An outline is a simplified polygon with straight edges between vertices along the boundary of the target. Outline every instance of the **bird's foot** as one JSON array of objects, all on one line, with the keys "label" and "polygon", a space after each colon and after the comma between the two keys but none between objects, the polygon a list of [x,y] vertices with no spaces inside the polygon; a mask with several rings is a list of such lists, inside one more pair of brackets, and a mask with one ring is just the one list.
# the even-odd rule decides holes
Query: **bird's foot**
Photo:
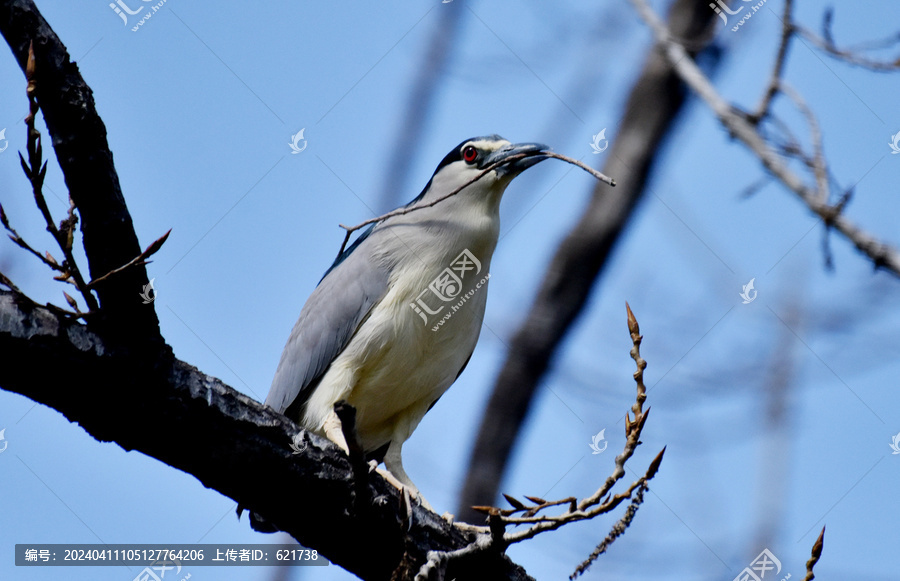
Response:
[{"label": "bird's foot", "polygon": [[405,488],[411,499],[416,501],[424,508],[436,514],[435,510],[419,491],[413,486],[408,486],[403,483],[388,471],[377,467],[377,472],[391,484],[400,490],[402,494]]}]

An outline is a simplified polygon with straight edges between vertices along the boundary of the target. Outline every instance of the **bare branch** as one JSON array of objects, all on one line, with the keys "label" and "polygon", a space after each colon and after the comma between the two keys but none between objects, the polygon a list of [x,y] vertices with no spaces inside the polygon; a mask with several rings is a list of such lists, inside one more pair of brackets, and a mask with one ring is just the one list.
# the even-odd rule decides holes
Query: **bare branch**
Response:
[{"label": "bare branch", "polygon": [[18,295],[22,294],[20,290],[7,276],[0,272],[0,285],[6,286],[8,288],[14,293]]},{"label": "bare branch", "polygon": [[124,265],[111,271],[104,275],[88,283],[88,287],[92,287],[114,275],[122,272],[129,268],[136,266],[142,266],[148,264],[147,258],[158,252],[167,239],[171,232],[171,228],[162,236],[151,244],[139,255]]},{"label": "bare branch", "polygon": [[[819,36],[805,28],[795,25],[794,29],[799,35],[808,40],[814,45],[828,55],[849,64],[862,67],[877,72],[889,72],[900,70],[900,57],[887,61],[881,61],[862,55],[859,51],[865,47],[859,47],[852,49],[839,49],[830,37],[830,30],[827,30],[824,38]],[[900,43],[900,37],[895,35],[889,39],[871,44],[881,49],[886,45],[892,45]]]},{"label": "bare branch", "polygon": [[[627,304],[628,325],[632,340],[631,356],[635,360],[637,367],[634,377],[636,384],[636,401],[633,407],[635,421],[626,421],[626,442],[624,450],[616,459],[616,466],[613,473],[593,495],[579,502],[573,497],[551,502],[537,497],[525,497],[535,504],[530,506],[515,498],[504,494],[513,509],[502,510],[496,507],[486,506],[473,507],[476,511],[488,514],[489,527],[464,527],[476,533],[476,538],[464,549],[453,551],[434,551],[428,553],[427,560],[416,576],[417,580],[442,579],[447,565],[458,559],[467,558],[473,555],[504,552],[510,544],[525,541],[545,532],[579,521],[588,520],[612,511],[627,498],[633,500],[626,513],[616,524],[608,537],[600,546],[604,549],[628,527],[643,499],[643,492],[647,490],[647,484],[657,473],[665,451],[665,447],[650,464],[644,476],[635,481],[623,492],[609,496],[609,491],[624,475],[624,465],[640,443],[640,435],[649,412],[641,410],[646,397],[646,389],[643,382],[643,373],[646,363],[640,356],[640,344],[642,339],[637,322]],[[550,507],[567,505],[567,509],[556,515],[539,514]],[[516,526],[530,523],[529,528],[513,533],[506,533],[507,526]],[[511,516],[518,513],[525,513],[522,517]],[[584,562],[582,567],[587,568],[590,562]]]},{"label": "bare branch", "polygon": [[808,123],[813,149],[813,154],[811,158],[803,156],[804,163],[811,169],[815,177],[816,188],[819,201],[824,204],[828,204],[830,197],[828,179],[829,170],[824,155],[821,129],[814,114],[800,94],[788,85],[781,83],[779,89],[794,102],[798,109],[802,112]]},{"label": "bare branch", "polygon": [[58,272],[63,272],[64,270],[48,253],[44,255],[32,248],[17,232],[10,224],[8,217],[3,209],[2,205],[0,205],[0,222],[7,231],[10,240],[36,257],[52,269]]},{"label": "bare branch", "polygon": [[822,201],[816,191],[805,185],[802,179],[789,169],[744,114],[726,102],[718,93],[707,78],[686,52],[685,48],[676,42],[666,26],[644,0],[631,0],[643,20],[649,25],[671,64],[685,83],[707,103],[724,127],[747,146],[760,160],[765,168],[770,172],[828,226],[838,231],[873,262],[876,268],[881,267],[900,277],[900,253],[893,247],[878,240],[841,214],[841,208]]},{"label": "bare branch", "polygon": [[[535,497],[525,497],[535,504],[530,506],[515,498],[504,494],[513,509],[502,510],[496,507],[478,506],[473,509],[489,514],[489,532],[481,531],[482,536],[490,535],[491,541],[480,541],[482,548],[505,549],[508,545],[528,540],[542,533],[553,530],[574,522],[592,519],[600,515],[609,513],[627,499],[632,499],[631,508],[626,513],[627,520],[622,528],[622,521],[613,528],[612,539],[618,537],[630,523],[638,506],[642,501],[642,494],[648,483],[657,473],[665,452],[665,447],[652,461],[643,476],[634,482],[624,491],[614,495],[610,494],[613,486],[625,476],[625,464],[640,444],[640,436],[650,410],[643,411],[643,404],[646,399],[646,388],[643,381],[643,374],[646,364],[640,354],[640,346],[642,339],[637,322],[630,308],[626,303],[628,328],[632,341],[631,355],[637,366],[634,376],[636,387],[636,400],[632,408],[636,418],[632,422],[626,413],[626,442],[622,453],[616,457],[613,474],[590,496],[579,502],[573,497],[551,502]],[[505,526],[531,524],[529,528],[513,533],[504,533]],[[567,504],[566,511],[553,515],[541,514],[546,509]],[[521,517],[512,515],[524,513]]]},{"label": "bare branch", "polygon": [[[330,442],[307,432],[301,454],[290,446],[301,430],[285,417],[185,363],[164,355],[150,360],[130,349],[120,349],[79,323],[57,315],[47,309],[22,302],[12,293],[0,290],[0,354],[16,365],[0,365],[0,384],[6,390],[23,395],[59,411],[100,441],[114,441],[126,450],[137,450],[196,477],[203,485],[228,496],[334,562],[365,579],[388,579],[407,549],[417,566],[425,562],[427,550],[452,551],[469,546],[476,534],[462,530],[422,507],[414,507],[409,529],[402,528],[398,490],[378,476],[368,480],[376,496],[388,502],[372,502],[354,510],[352,470],[346,455]],[[453,564],[458,578],[476,578],[483,569],[491,579],[528,579],[527,574],[504,555],[487,555]],[[130,413],[112,415],[104,402],[112,401]],[[78,388],[60,389],[60,385],[72,386],[75,380]],[[128,389],[122,389],[123,378],[127,378]]]},{"label": "bare branch", "polygon": [[[142,252],[121,189],[107,139],[106,127],[97,113],[92,93],[60,40],[31,0],[1,0],[0,5],[0,30],[23,72],[27,70],[29,46],[33,44],[35,93],[71,197],[77,207],[85,252],[91,275],[99,277],[127,263]],[[91,317],[91,327],[143,345],[162,347],[158,321],[153,305],[142,304],[137,294],[149,282],[145,268],[136,266],[95,289],[102,311],[98,317]]]},{"label": "bare branch", "polygon": [[595,549],[576,569],[568,578],[572,581],[587,571],[591,564],[602,554],[606,552],[608,548],[619,536],[623,535],[625,531],[631,523],[639,507],[643,502],[643,495],[648,489],[646,482],[642,482],[630,504],[622,518],[615,524],[610,532],[607,536]]},{"label": "bare branch", "polygon": [[806,575],[804,581],[812,581],[815,577],[813,570],[814,567],[820,558],[823,550],[825,526],[824,526],[812,548],[811,553],[811,557],[806,564]]},{"label": "bare branch", "polygon": [[[602,170],[604,174],[615,176],[618,184],[614,190],[595,183],[586,209],[556,250],[525,320],[510,339],[508,353],[481,419],[478,435],[472,449],[466,479],[457,510],[460,519],[472,522],[479,517],[470,506],[493,503],[517,438],[552,359],[567,334],[587,304],[603,268],[607,265],[616,243],[646,190],[645,185],[672,125],[684,106],[686,93],[682,83],[660,51],[654,48],[649,51],[627,100],[615,139],[611,141]],[[717,17],[704,0],[674,0],[667,15],[676,34],[691,45],[689,60],[710,42]]]},{"label": "bare branch", "polygon": [[[48,251],[42,254],[30,246],[11,225],[2,205],[0,205],[0,222],[9,233],[9,238],[16,244],[38,258],[43,263],[59,273],[54,279],[75,286],[81,293],[89,308],[88,314],[79,311],[76,300],[63,291],[65,299],[74,312],[64,310],[48,304],[55,313],[88,319],[87,315],[97,313],[97,302],[85,283],[72,253],[74,230],[78,220],[74,212],[74,203],[70,204],[66,218],[60,222],[59,228],[55,225],[42,191],[47,165],[42,159],[41,133],[35,128],[35,120],[39,107],[35,97],[37,88],[36,77],[36,62],[34,57],[33,44],[29,44],[28,57],[25,69],[27,82],[26,91],[29,103],[29,112],[25,119],[27,134],[26,149],[28,156],[28,161],[19,153],[19,157],[22,169],[31,183],[34,199],[45,220],[47,230],[58,244],[65,258],[61,265]],[[33,301],[22,293],[6,276],[2,276],[2,283],[19,295],[19,298],[31,304],[36,305]]]},{"label": "bare branch", "polygon": [[794,33],[794,28],[792,20],[793,0],[786,0],[782,16],[782,27],[778,50],[768,84],[761,101],[756,111],[751,117],[751,121],[756,124],[763,120],[769,115],[771,104],[779,88],[789,45]]}]

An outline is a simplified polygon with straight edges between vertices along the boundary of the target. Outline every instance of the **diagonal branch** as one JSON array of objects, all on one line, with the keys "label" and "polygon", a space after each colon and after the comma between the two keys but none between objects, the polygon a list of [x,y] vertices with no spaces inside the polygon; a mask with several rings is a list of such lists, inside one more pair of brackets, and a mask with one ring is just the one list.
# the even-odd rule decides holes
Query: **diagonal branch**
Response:
[{"label": "diagonal branch", "polygon": [[[0,354],[16,365],[0,365],[0,386],[56,409],[100,441],[114,441],[126,450],[137,450],[194,476],[205,485],[237,501],[335,563],[365,579],[388,579],[406,551],[417,564],[425,563],[428,550],[452,551],[468,546],[475,536],[416,506],[409,531],[401,525],[398,491],[381,478],[371,478],[374,496],[387,502],[371,502],[361,509],[354,508],[352,470],[347,458],[337,447],[322,438],[301,431],[285,417],[239,393],[188,364],[164,355],[151,361],[115,347],[83,325],[38,306],[22,302],[14,293],[0,290]],[[475,579],[482,570],[492,579],[530,579],[524,571],[503,555],[483,555],[453,564],[458,578]],[[300,455],[291,445],[297,437],[305,440]],[[123,413],[110,413],[110,407],[97,402],[113,402]]]},{"label": "diagonal branch", "polygon": [[[795,26],[797,33],[810,42],[829,56],[849,64],[862,67],[875,72],[891,72],[900,70],[900,57],[883,61],[872,58],[861,53],[866,47],[861,47],[846,49],[839,48],[834,42],[831,34],[830,25],[832,12],[827,12],[824,27],[824,33],[822,37],[802,27]],[[900,36],[895,35],[890,38],[879,42],[873,43],[877,49],[900,44]]]},{"label": "diagonal branch", "polygon": [[[57,267],[62,274],[54,278],[73,284],[82,295],[90,312],[96,312],[99,307],[96,299],[86,285],[82,275],[72,252],[74,228],[78,220],[74,213],[74,204],[70,204],[67,218],[57,227],[44,197],[42,189],[47,169],[47,162],[42,162],[42,148],[41,133],[35,128],[36,117],[39,107],[36,97],[37,90],[36,79],[36,61],[32,43],[29,47],[25,73],[27,82],[26,92],[29,104],[29,113],[24,120],[27,130],[27,145],[28,161],[19,153],[21,165],[32,186],[34,199],[44,218],[47,230],[52,236],[62,252],[64,257],[63,265]],[[51,255],[47,253],[45,263],[57,264]],[[77,304],[69,295],[65,295],[70,305],[77,308]],[[8,222],[4,219],[4,226],[11,231]],[[21,240],[16,233],[14,241]],[[24,248],[31,250],[26,244]]]},{"label": "diagonal branch", "polygon": [[[646,58],[641,72],[629,96],[616,138],[612,141],[603,173],[615,177],[618,185],[613,190],[598,183],[582,216],[557,249],[526,319],[510,340],[510,348],[483,415],[457,512],[461,520],[475,522],[482,517],[470,506],[492,504],[497,497],[500,483],[513,447],[536,392],[561,342],[585,307],[596,283],[632,213],[645,192],[645,184],[673,123],[686,101],[683,85],[663,55],[654,49]],[[691,56],[698,53],[710,41],[712,25],[718,19],[706,0],[675,0],[669,12],[669,19],[677,35],[692,45]]]},{"label": "diagonal branch", "polygon": [[[29,45],[33,43],[36,62],[35,75],[37,101],[42,112],[71,197],[79,212],[84,246],[92,277],[97,278],[121,266],[142,253],[121,189],[106,136],[106,128],[99,116],[91,92],[63,44],[31,0],[0,0],[0,30],[24,73],[27,65]],[[161,343],[158,319],[152,305],[143,305],[138,295],[148,280],[144,266],[137,266],[95,287],[103,314],[91,318],[91,327],[113,333],[121,338],[138,338],[142,341]]]},{"label": "diagonal branch", "polygon": [[707,104],[724,127],[748,147],[760,160],[765,168],[793,193],[828,226],[843,234],[857,249],[868,257],[876,267],[884,268],[900,277],[900,253],[893,247],[880,241],[862,229],[842,214],[840,205],[832,206],[818,194],[816,190],[807,186],[799,176],[789,169],[776,152],[766,141],[747,117],[724,100],[704,74],[689,56],[685,48],[675,40],[676,36],[666,26],[644,0],[631,0],[643,20],[648,24],[667,58],[681,79]]},{"label": "diagonal branch", "polygon": [[780,86],[788,49],[795,32],[792,19],[793,5],[793,0],[785,0],[782,16],[782,27],[779,44],[774,66],[766,89],[757,110],[751,117],[752,123],[758,123],[763,120],[769,115],[772,102],[778,91]]}]

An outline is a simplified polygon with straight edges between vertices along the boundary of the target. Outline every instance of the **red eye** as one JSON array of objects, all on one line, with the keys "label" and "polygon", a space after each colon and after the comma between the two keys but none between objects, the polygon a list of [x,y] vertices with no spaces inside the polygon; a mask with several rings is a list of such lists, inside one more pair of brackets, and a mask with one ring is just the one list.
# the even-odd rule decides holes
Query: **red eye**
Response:
[{"label": "red eye", "polygon": [[476,159],[478,154],[477,149],[473,146],[467,146],[463,151],[463,159],[468,163],[473,163]]}]

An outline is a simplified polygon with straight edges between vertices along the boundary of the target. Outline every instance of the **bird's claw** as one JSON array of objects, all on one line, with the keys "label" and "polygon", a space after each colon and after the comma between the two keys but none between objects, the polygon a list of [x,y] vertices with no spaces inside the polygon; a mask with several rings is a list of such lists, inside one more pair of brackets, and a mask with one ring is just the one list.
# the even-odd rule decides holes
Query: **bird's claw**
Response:
[{"label": "bird's claw", "polygon": [[436,514],[435,510],[419,491],[418,489],[413,486],[407,486],[399,480],[392,474],[389,471],[378,468],[377,471],[386,480],[395,487],[402,492],[406,490],[412,500],[417,501],[420,506]]}]

